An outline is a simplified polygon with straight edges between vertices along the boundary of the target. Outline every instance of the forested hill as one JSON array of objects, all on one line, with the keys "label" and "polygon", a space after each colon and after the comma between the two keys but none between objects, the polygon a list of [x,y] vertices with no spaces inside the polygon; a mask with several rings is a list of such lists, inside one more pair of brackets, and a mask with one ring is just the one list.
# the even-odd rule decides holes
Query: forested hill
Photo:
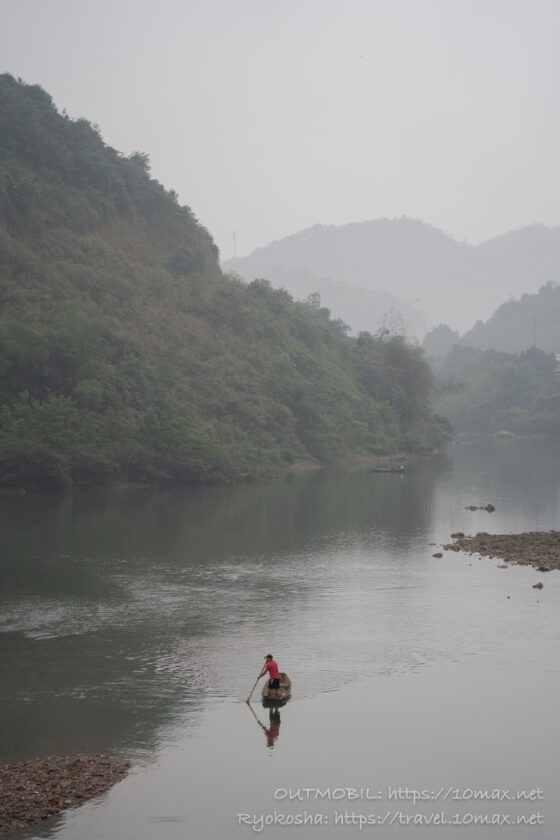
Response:
[{"label": "forested hill", "polygon": [[433,379],[421,351],[397,338],[362,336],[355,340],[314,301],[303,305],[261,280],[247,284],[222,276],[212,238],[175,196],[150,177],[147,156],[137,152],[127,158],[107,146],[87,120],[73,121],[57,111],[46,91],[3,74],[0,78],[0,485],[34,487],[105,481],[176,482],[224,481],[268,473],[299,458],[324,462],[354,454],[431,449],[445,441],[449,427],[427,408]]}]

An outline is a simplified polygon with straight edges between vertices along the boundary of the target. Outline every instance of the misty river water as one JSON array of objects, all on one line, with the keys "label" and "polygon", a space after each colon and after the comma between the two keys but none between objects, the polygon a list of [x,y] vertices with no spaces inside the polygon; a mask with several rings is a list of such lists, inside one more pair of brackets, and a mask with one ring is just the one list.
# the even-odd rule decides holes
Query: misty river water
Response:
[{"label": "misty river water", "polygon": [[[560,572],[540,573],[529,567],[498,568],[498,560],[444,551],[442,559],[433,557],[454,531],[512,532],[558,528],[560,505],[559,443],[555,441],[478,438],[413,466],[401,476],[375,473],[366,467],[322,470],[244,486],[169,490],[82,490],[63,495],[0,498],[0,764],[48,754],[106,751],[132,758],[131,774],[105,795],[41,825],[7,835],[11,838],[52,837],[62,840],[245,839],[259,834],[273,838],[366,836],[399,840],[508,838],[546,840],[560,835],[560,805],[557,794],[557,711],[560,686],[559,637]],[[250,709],[244,702],[268,651],[293,680],[293,698],[277,715],[262,707],[256,692]],[[465,510],[465,506],[495,504],[495,513]],[[481,815],[494,819],[495,825],[474,824]],[[508,827],[503,818],[534,822]],[[493,798],[481,800],[474,791],[488,791]]]}]

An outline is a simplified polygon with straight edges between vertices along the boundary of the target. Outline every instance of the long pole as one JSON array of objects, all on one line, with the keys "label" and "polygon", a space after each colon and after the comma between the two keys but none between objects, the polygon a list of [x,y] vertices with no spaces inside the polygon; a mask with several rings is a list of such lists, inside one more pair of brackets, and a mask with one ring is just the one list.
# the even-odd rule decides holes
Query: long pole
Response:
[{"label": "long pole", "polygon": [[256,687],[261,675],[260,676],[260,672],[259,675],[256,680],[250,693],[246,701],[246,703],[248,703],[249,704],[251,697]]},{"label": "long pole", "polygon": [[252,708],[250,704],[249,703],[249,708],[255,719],[261,728],[266,732],[266,728],[265,726],[260,720],[253,709]]}]

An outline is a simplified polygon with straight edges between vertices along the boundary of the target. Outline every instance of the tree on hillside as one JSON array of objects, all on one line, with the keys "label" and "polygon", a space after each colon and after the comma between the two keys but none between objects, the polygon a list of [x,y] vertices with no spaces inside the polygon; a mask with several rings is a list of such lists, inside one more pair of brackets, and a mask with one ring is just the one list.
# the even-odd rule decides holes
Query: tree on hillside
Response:
[{"label": "tree on hillside", "polygon": [[455,344],[459,344],[461,340],[459,333],[453,330],[445,324],[441,324],[427,333],[423,341],[423,347],[429,359],[443,359],[449,352]]}]

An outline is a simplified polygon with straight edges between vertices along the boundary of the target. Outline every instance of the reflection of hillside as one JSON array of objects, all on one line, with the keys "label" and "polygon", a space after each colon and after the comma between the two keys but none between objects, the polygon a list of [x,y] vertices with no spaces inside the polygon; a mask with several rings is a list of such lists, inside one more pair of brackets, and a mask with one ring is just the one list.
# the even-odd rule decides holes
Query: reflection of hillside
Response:
[{"label": "reflection of hillside", "polygon": [[[448,464],[444,457],[414,464],[403,477],[372,473],[368,468],[319,470],[286,477],[277,481],[217,488],[119,492],[109,493],[98,491],[75,493],[71,496],[4,500],[0,516],[0,524],[13,549],[13,556],[40,554],[41,568],[45,569],[44,547],[48,543],[48,553],[59,560],[58,554],[108,559],[123,557],[146,558],[146,562],[179,562],[190,566],[238,554],[275,555],[292,551],[306,541],[371,528],[417,531],[430,524],[429,502],[432,484]],[[55,591],[59,585],[79,587],[76,594],[85,586],[83,577],[72,583],[52,565],[48,576],[36,584],[42,592],[56,581]],[[87,579],[95,567],[85,563],[82,572]],[[25,575],[26,586],[34,587],[35,575]],[[32,531],[24,525],[31,517],[34,523]]]},{"label": "reflection of hillside", "polygon": [[[552,441],[477,439],[469,446],[452,447],[451,456],[414,465],[403,476],[372,473],[369,469],[340,469],[290,476],[276,482],[233,487],[157,492],[82,492],[60,497],[3,498],[0,511],[3,552],[0,558],[0,681],[0,745],[4,762],[52,752],[100,750],[152,751],[181,738],[187,725],[197,731],[202,711],[219,704],[226,715],[234,704],[241,706],[269,649],[294,681],[291,709],[295,712],[299,701],[375,675],[391,675],[425,668],[439,662],[486,655],[490,646],[513,663],[511,640],[521,609],[526,651],[541,649],[543,637],[532,600],[517,601],[515,613],[495,611],[511,581],[489,564],[471,564],[457,555],[434,558],[426,535],[440,541],[456,530],[510,532],[558,527],[558,447]],[[495,502],[495,513],[465,511],[465,504]],[[276,742],[284,751],[293,736],[291,710],[289,727]],[[252,722],[253,736],[268,743]],[[522,591],[534,592],[521,580]]]},{"label": "reflection of hillside", "polygon": [[[238,661],[252,670],[254,664],[239,652],[239,637],[258,651],[271,614],[282,615],[283,643],[294,646],[306,612],[312,624],[308,631],[309,645],[319,656],[325,635],[312,640],[325,610],[332,616],[334,597],[340,622],[345,620],[345,601],[340,601],[340,564],[366,546],[373,559],[382,550],[402,552],[430,527],[432,490],[446,460],[419,463],[404,476],[376,474],[367,469],[332,469],[290,476],[276,482],[243,486],[170,491],[77,492],[72,495],[2,499],[0,525],[7,550],[2,562],[2,603],[0,628],[5,642],[1,668],[5,699],[0,704],[0,719],[10,720],[18,734],[19,756],[77,749],[146,749],[155,744],[161,731],[209,695],[229,697],[236,692]],[[334,654],[342,642],[334,636],[330,647]],[[331,685],[327,668],[319,686]],[[340,677],[337,667],[332,672],[336,685]],[[339,659],[347,658],[346,640]]]}]

